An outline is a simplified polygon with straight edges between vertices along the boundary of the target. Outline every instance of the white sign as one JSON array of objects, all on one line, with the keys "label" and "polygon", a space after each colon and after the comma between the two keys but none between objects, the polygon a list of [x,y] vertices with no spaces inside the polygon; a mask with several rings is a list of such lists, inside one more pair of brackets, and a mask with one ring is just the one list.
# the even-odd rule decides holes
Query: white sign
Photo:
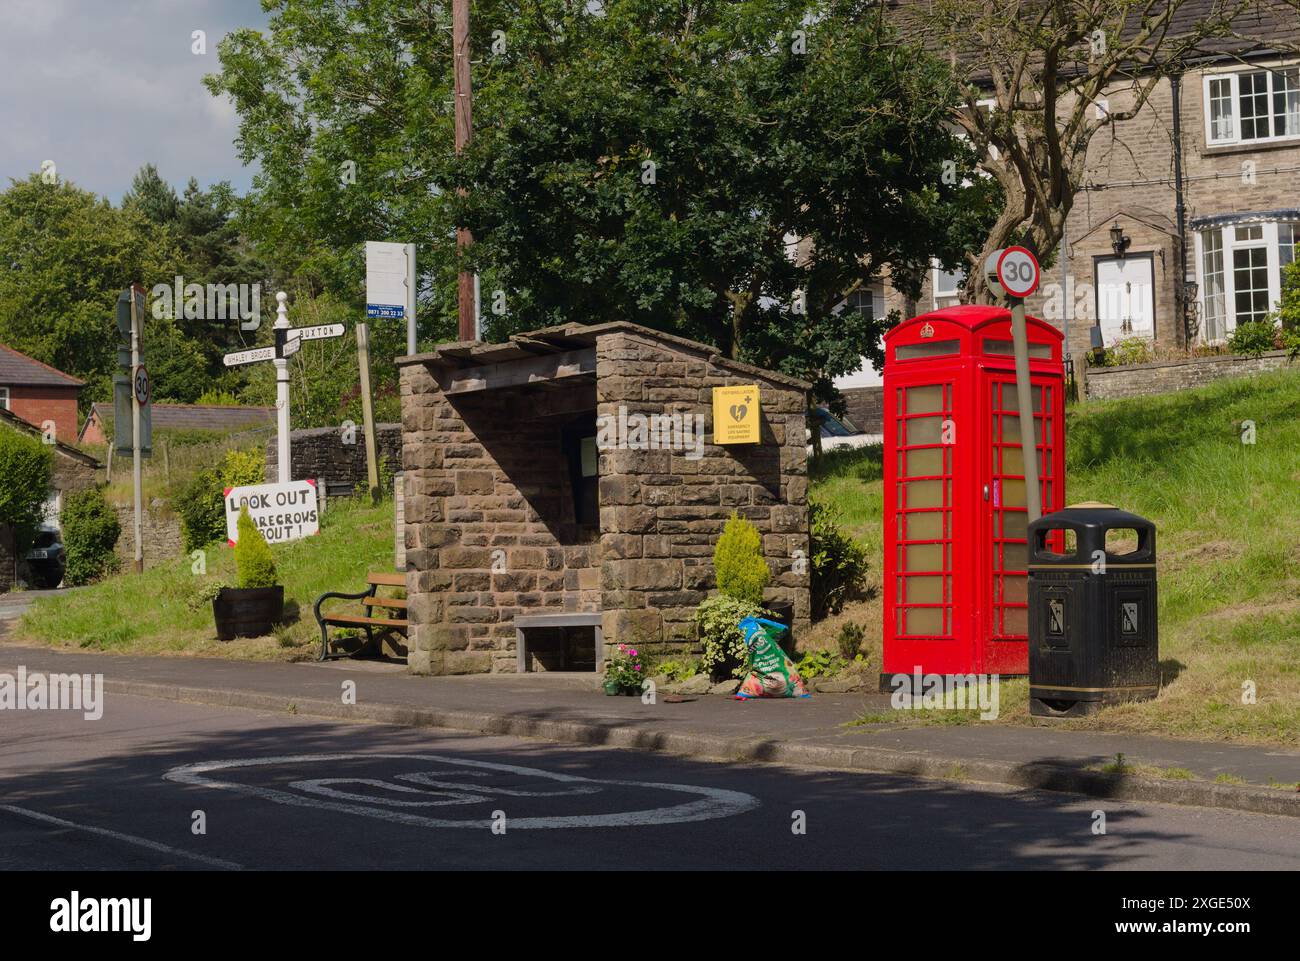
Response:
[{"label": "white sign", "polygon": [[281,483],[244,486],[226,489],[224,493],[228,541],[233,546],[238,540],[237,524],[242,506],[247,505],[250,517],[270,544],[283,543],[319,533],[319,519],[316,485],[311,479]]},{"label": "white sign", "polygon": [[1039,285],[1040,270],[1037,258],[1027,249],[1017,245],[996,251],[987,258],[985,266],[988,283],[993,291],[1010,297],[1022,299],[1033,293]]},{"label": "white sign", "polygon": [[407,275],[406,244],[366,241],[366,315],[371,318],[404,319],[407,299],[406,279]]},{"label": "white sign", "polygon": [[302,341],[296,338],[290,338],[285,341],[281,353],[281,358],[287,358],[296,354],[301,347]]},{"label": "white sign", "polygon": [[312,340],[333,338],[342,336],[345,331],[344,324],[330,324],[295,328],[291,328],[286,334],[289,339]]},{"label": "white sign", "polygon": [[275,359],[275,346],[269,346],[240,351],[225,355],[224,360],[225,366],[230,367],[248,364],[260,361]]}]

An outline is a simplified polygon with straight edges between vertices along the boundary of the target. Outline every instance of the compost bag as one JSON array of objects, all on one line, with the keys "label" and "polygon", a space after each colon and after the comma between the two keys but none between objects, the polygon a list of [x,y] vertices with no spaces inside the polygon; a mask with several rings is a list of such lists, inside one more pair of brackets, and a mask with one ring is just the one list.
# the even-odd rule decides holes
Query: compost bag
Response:
[{"label": "compost bag", "polygon": [[781,633],[787,629],[785,625],[763,618],[745,617],[738,624],[747,645],[749,672],[734,696],[738,699],[769,697],[808,697],[808,692],[797,670],[778,642]]}]

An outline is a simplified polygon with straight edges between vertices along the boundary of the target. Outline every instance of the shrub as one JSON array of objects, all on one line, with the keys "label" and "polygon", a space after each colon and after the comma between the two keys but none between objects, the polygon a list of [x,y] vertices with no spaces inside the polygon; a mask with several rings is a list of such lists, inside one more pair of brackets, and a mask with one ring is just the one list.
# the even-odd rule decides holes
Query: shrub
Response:
[{"label": "shrub", "polygon": [[1228,345],[1232,353],[1256,358],[1275,348],[1275,329],[1270,321],[1254,321],[1238,325],[1229,338]]},{"label": "shrub", "polygon": [[225,488],[263,483],[266,459],[258,447],[247,450],[232,449],[226,452],[220,468],[202,468],[180,492],[175,508],[181,519],[182,544],[185,553],[202,548],[214,541],[226,539],[226,526],[223,493]]},{"label": "shrub", "polygon": [[1300,260],[1293,261],[1282,269],[1281,296],[1277,313],[1284,334],[1293,334],[1300,333]]},{"label": "shrub", "polygon": [[739,517],[733,512],[716,544],[713,557],[718,588],[724,595],[756,605],[762,602],[763,590],[770,579],[771,573],[763,557],[761,536],[754,524]]},{"label": "shrub", "polygon": [[841,628],[837,640],[837,647],[841,656],[847,660],[853,660],[859,653],[865,634],[863,627],[855,622],[847,622]]},{"label": "shrub", "polygon": [[52,466],[52,456],[49,448],[33,437],[7,427],[0,427],[0,525],[13,526],[19,551],[25,551],[45,515],[45,504],[49,489]]},{"label": "shrub", "polygon": [[241,509],[237,524],[238,537],[234,552],[237,575],[237,587],[242,588],[262,588],[276,586],[277,573],[271,550],[265,538],[252,520],[245,505]]},{"label": "shrub", "polygon": [[818,620],[840,611],[844,603],[859,594],[867,569],[867,556],[865,548],[839,528],[837,515],[831,507],[815,501],[810,501],[811,562],[810,593],[812,620]]},{"label": "shrub", "polygon": [[722,594],[705,599],[696,610],[695,619],[702,648],[703,668],[716,678],[743,677],[748,657],[748,650],[738,625],[741,620],[750,616],[770,616],[759,605]]},{"label": "shrub", "polygon": [[1120,366],[1147,363],[1153,360],[1152,348],[1150,342],[1141,337],[1129,337],[1119,341],[1106,351],[1105,366]]},{"label": "shrub", "polygon": [[119,565],[115,547],[121,532],[121,526],[116,513],[108,503],[100,487],[69,493],[63,506],[61,522],[66,561],[65,582],[71,586],[86,584],[115,571]]},{"label": "shrub", "polygon": [[605,680],[614,682],[622,692],[640,692],[642,683],[647,674],[640,652],[635,647],[620,642],[617,653],[611,658],[606,671]]}]

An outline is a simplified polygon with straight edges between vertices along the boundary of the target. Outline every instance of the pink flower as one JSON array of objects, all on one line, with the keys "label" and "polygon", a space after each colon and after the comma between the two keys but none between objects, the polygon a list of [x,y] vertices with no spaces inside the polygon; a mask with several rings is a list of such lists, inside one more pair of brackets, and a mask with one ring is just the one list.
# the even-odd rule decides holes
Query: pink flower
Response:
[{"label": "pink flower", "polygon": [[638,672],[642,670],[641,665],[637,664],[639,665],[634,665],[634,670],[638,671]]},{"label": "pink flower", "polygon": [[629,651],[630,656],[635,657],[637,656],[637,650],[633,649]]},{"label": "pink flower", "polygon": [[618,647],[620,651],[626,651],[627,649],[625,644],[620,643]]}]

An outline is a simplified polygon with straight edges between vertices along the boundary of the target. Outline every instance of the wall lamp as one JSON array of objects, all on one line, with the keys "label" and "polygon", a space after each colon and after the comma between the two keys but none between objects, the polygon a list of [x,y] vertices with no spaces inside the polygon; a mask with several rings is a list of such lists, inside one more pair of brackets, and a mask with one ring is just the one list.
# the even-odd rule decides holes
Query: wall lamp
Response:
[{"label": "wall lamp", "polygon": [[1127,250],[1131,244],[1131,238],[1125,235],[1122,227],[1117,220],[1109,231],[1112,249],[1117,257],[1122,260],[1125,256]]}]

